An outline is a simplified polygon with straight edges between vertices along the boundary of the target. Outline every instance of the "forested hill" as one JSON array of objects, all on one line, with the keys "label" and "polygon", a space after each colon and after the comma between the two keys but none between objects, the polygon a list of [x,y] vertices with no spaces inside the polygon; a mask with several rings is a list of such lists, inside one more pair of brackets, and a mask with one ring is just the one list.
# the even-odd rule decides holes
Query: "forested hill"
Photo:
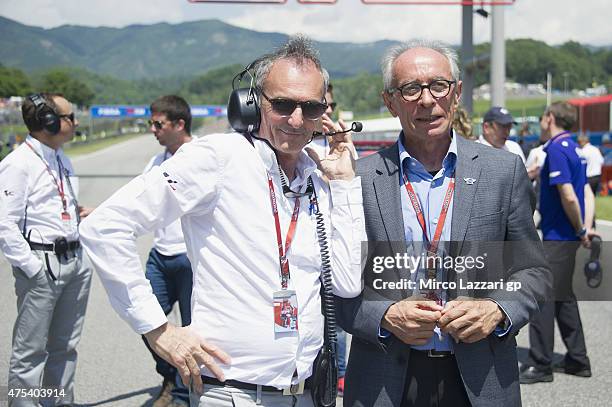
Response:
[{"label": "forested hill", "polygon": [[[235,27],[216,20],[170,24],[136,25],[120,28],[66,26],[50,29],[27,26],[0,16],[0,97],[23,95],[33,90],[61,91],[78,104],[105,103],[148,103],[160,94],[177,93],[185,97],[192,103],[226,103],[233,75],[254,58],[283,43],[287,38],[286,34],[258,32]],[[612,47],[593,47],[573,42],[555,46],[531,39],[506,40],[507,79],[521,83],[545,83],[547,71],[552,73],[554,89],[582,89],[598,84],[606,84],[612,90]],[[381,79],[379,61],[384,49],[396,42],[383,40],[367,44],[316,42],[323,63],[338,86],[341,102],[357,111],[371,111],[380,106]],[[476,45],[476,55],[484,56],[476,71],[476,84],[489,82],[489,63],[486,57],[490,52],[490,43]]]},{"label": "forested hill", "polygon": [[[27,71],[62,66],[80,67],[93,72],[122,79],[139,79],[174,76],[193,76],[211,69],[237,63],[245,65],[260,55],[282,44],[288,38],[286,34],[258,32],[237,27],[215,20],[208,20],[175,24],[133,25],[121,28],[66,26],[50,29],[27,26],[0,16],[0,63]],[[333,76],[351,76],[361,71],[374,72],[378,70],[378,62],[384,49],[394,42],[388,41],[380,41],[367,44],[317,42],[323,62]]]}]

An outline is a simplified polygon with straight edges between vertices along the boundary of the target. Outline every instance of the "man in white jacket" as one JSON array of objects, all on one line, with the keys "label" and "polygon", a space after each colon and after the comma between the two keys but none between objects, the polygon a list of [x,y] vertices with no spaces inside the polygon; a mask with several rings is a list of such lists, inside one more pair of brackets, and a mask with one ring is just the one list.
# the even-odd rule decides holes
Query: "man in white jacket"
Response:
[{"label": "man in white jacket", "polygon": [[[14,327],[8,383],[10,406],[39,406],[39,400],[54,405],[71,405],[74,401],[74,378],[77,360],[76,347],[80,340],[88,298],[91,278],[91,270],[84,258],[79,239],[79,221],[91,211],[78,205],[78,182],[71,163],[61,147],[71,139],[78,124],[71,105],[62,95],[45,93],[28,96],[22,107],[23,119],[30,133],[24,142],[0,163],[0,189],[6,212],[0,215],[0,248],[13,268],[18,312]],[[23,390],[40,389],[31,397],[24,397]]]},{"label": "man in white jacket", "polygon": [[[328,79],[309,40],[296,36],[277,51],[258,60],[253,67],[254,87],[260,114],[259,129],[250,135],[233,133],[208,135],[185,145],[173,157],[128,184],[103,204],[82,226],[83,239],[116,311],[139,333],[144,334],[155,352],[175,366],[186,384],[191,382],[191,406],[273,405],[302,406],[313,405],[308,392],[302,393],[300,384],[312,374],[313,362],[323,343],[323,321],[320,291],[321,250],[317,237],[315,213],[322,212],[329,243],[333,294],[344,297],[356,297],[361,291],[360,243],[365,237],[360,179],[355,175],[349,134],[337,134],[330,142],[330,153],[323,159],[313,152],[311,158],[302,150],[315,132],[323,130],[321,118],[327,107],[324,97]],[[178,328],[169,323],[142,273],[135,245],[136,236],[170,223],[180,217],[188,253],[194,272],[191,323],[190,327]]]}]

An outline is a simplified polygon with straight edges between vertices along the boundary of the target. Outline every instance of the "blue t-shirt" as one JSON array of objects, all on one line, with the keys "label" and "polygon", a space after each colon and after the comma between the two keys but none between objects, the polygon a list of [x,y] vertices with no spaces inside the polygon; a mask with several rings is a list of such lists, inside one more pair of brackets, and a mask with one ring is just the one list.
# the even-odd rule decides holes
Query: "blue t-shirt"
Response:
[{"label": "blue t-shirt", "polygon": [[583,219],[585,211],[584,188],[586,181],[586,161],[579,153],[579,147],[570,137],[570,132],[564,132],[555,136],[543,147],[547,155],[540,176],[541,180],[540,211],[542,216],[541,225],[544,240],[574,241],[579,240],[573,227],[563,209],[557,185],[568,183],[572,185],[580,205],[581,215]]}]

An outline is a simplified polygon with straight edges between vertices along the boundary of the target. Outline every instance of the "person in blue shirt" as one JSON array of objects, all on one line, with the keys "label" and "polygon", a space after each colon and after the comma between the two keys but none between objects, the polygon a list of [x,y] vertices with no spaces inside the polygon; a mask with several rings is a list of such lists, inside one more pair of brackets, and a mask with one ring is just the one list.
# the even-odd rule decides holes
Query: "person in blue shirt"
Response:
[{"label": "person in blue shirt", "polygon": [[[532,218],[530,185],[524,164],[517,155],[467,140],[453,131],[452,126],[461,94],[462,84],[456,51],[439,41],[413,40],[389,48],[382,57],[383,84],[382,97],[389,112],[400,121],[402,129],[395,144],[357,161],[356,170],[361,177],[367,246],[364,251],[364,291],[356,298],[336,300],[336,314],[340,324],[352,337],[343,406],[402,407],[435,405],[439,407],[521,406],[515,334],[538,312],[538,303],[549,297],[552,280]],[[457,261],[475,257],[483,247],[514,248],[507,256],[488,256],[483,270],[460,270],[458,264],[422,263],[406,267],[400,259],[404,255],[423,260],[426,254]],[[522,285],[520,290],[494,288],[484,291],[462,287],[462,283],[483,283],[501,280]],[[444,284],[440,289],[418,286],[433,281]]]},{"label": "person in blue shirt", "polygon": [[[580,154],[579,146],[572,140],[570,130],[576,122],[577,113],[574,107],[564,102],[556,102],[549,106],[542,117],[540,122],[543,139],[547,141],[543,149],[547,154],[541,171],[540,210],[542,217],[541,225],[547,258],[553,271],[555,300],[541,304],[541,312],[530,321],[530,349],[528,361],[521,369],[520,381],[525,384],[553,381],[553,371],[584,377],[590,377],[591,373],[578,306],[572,288],[572,280],[574,271],[576,252],[581,243],[587,247],[593,234],[591,230],[594,204],[594,197],[586,179],[586,162]],[[556,318],[562,338],[567,347],[567,353],[560,363],[552,364],[554,341],[554,322]]]}]

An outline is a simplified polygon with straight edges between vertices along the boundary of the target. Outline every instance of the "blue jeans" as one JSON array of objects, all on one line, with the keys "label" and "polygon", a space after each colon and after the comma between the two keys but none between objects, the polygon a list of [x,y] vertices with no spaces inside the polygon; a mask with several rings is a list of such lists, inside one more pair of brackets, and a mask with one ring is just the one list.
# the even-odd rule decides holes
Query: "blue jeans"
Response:
[{"label": "blue jeans", "polygon": [[338,374],[338,378],[341,378],[345,376],[346,366],[346,343],[347,335],[345,331],[337,324],[336,330],[337,336],[337,352]]},{"label": "blue jeans", "polygon": [[[192,269],[186,254],[182,254],[174,256],[165,256],[152,248],[146,266],[146,278],[150,281],[153,292],[166,315],[170,313],[174,304],[178,301],[182,326],[188,326],[191,322]],[[167,380],[173,381],[176,385],[172,392],[173,397],[189,402],[189,390],[182,382],[177,370],[171,365],[152,351],[143,335],[144,341],[156,362],[156,371]]]}]

